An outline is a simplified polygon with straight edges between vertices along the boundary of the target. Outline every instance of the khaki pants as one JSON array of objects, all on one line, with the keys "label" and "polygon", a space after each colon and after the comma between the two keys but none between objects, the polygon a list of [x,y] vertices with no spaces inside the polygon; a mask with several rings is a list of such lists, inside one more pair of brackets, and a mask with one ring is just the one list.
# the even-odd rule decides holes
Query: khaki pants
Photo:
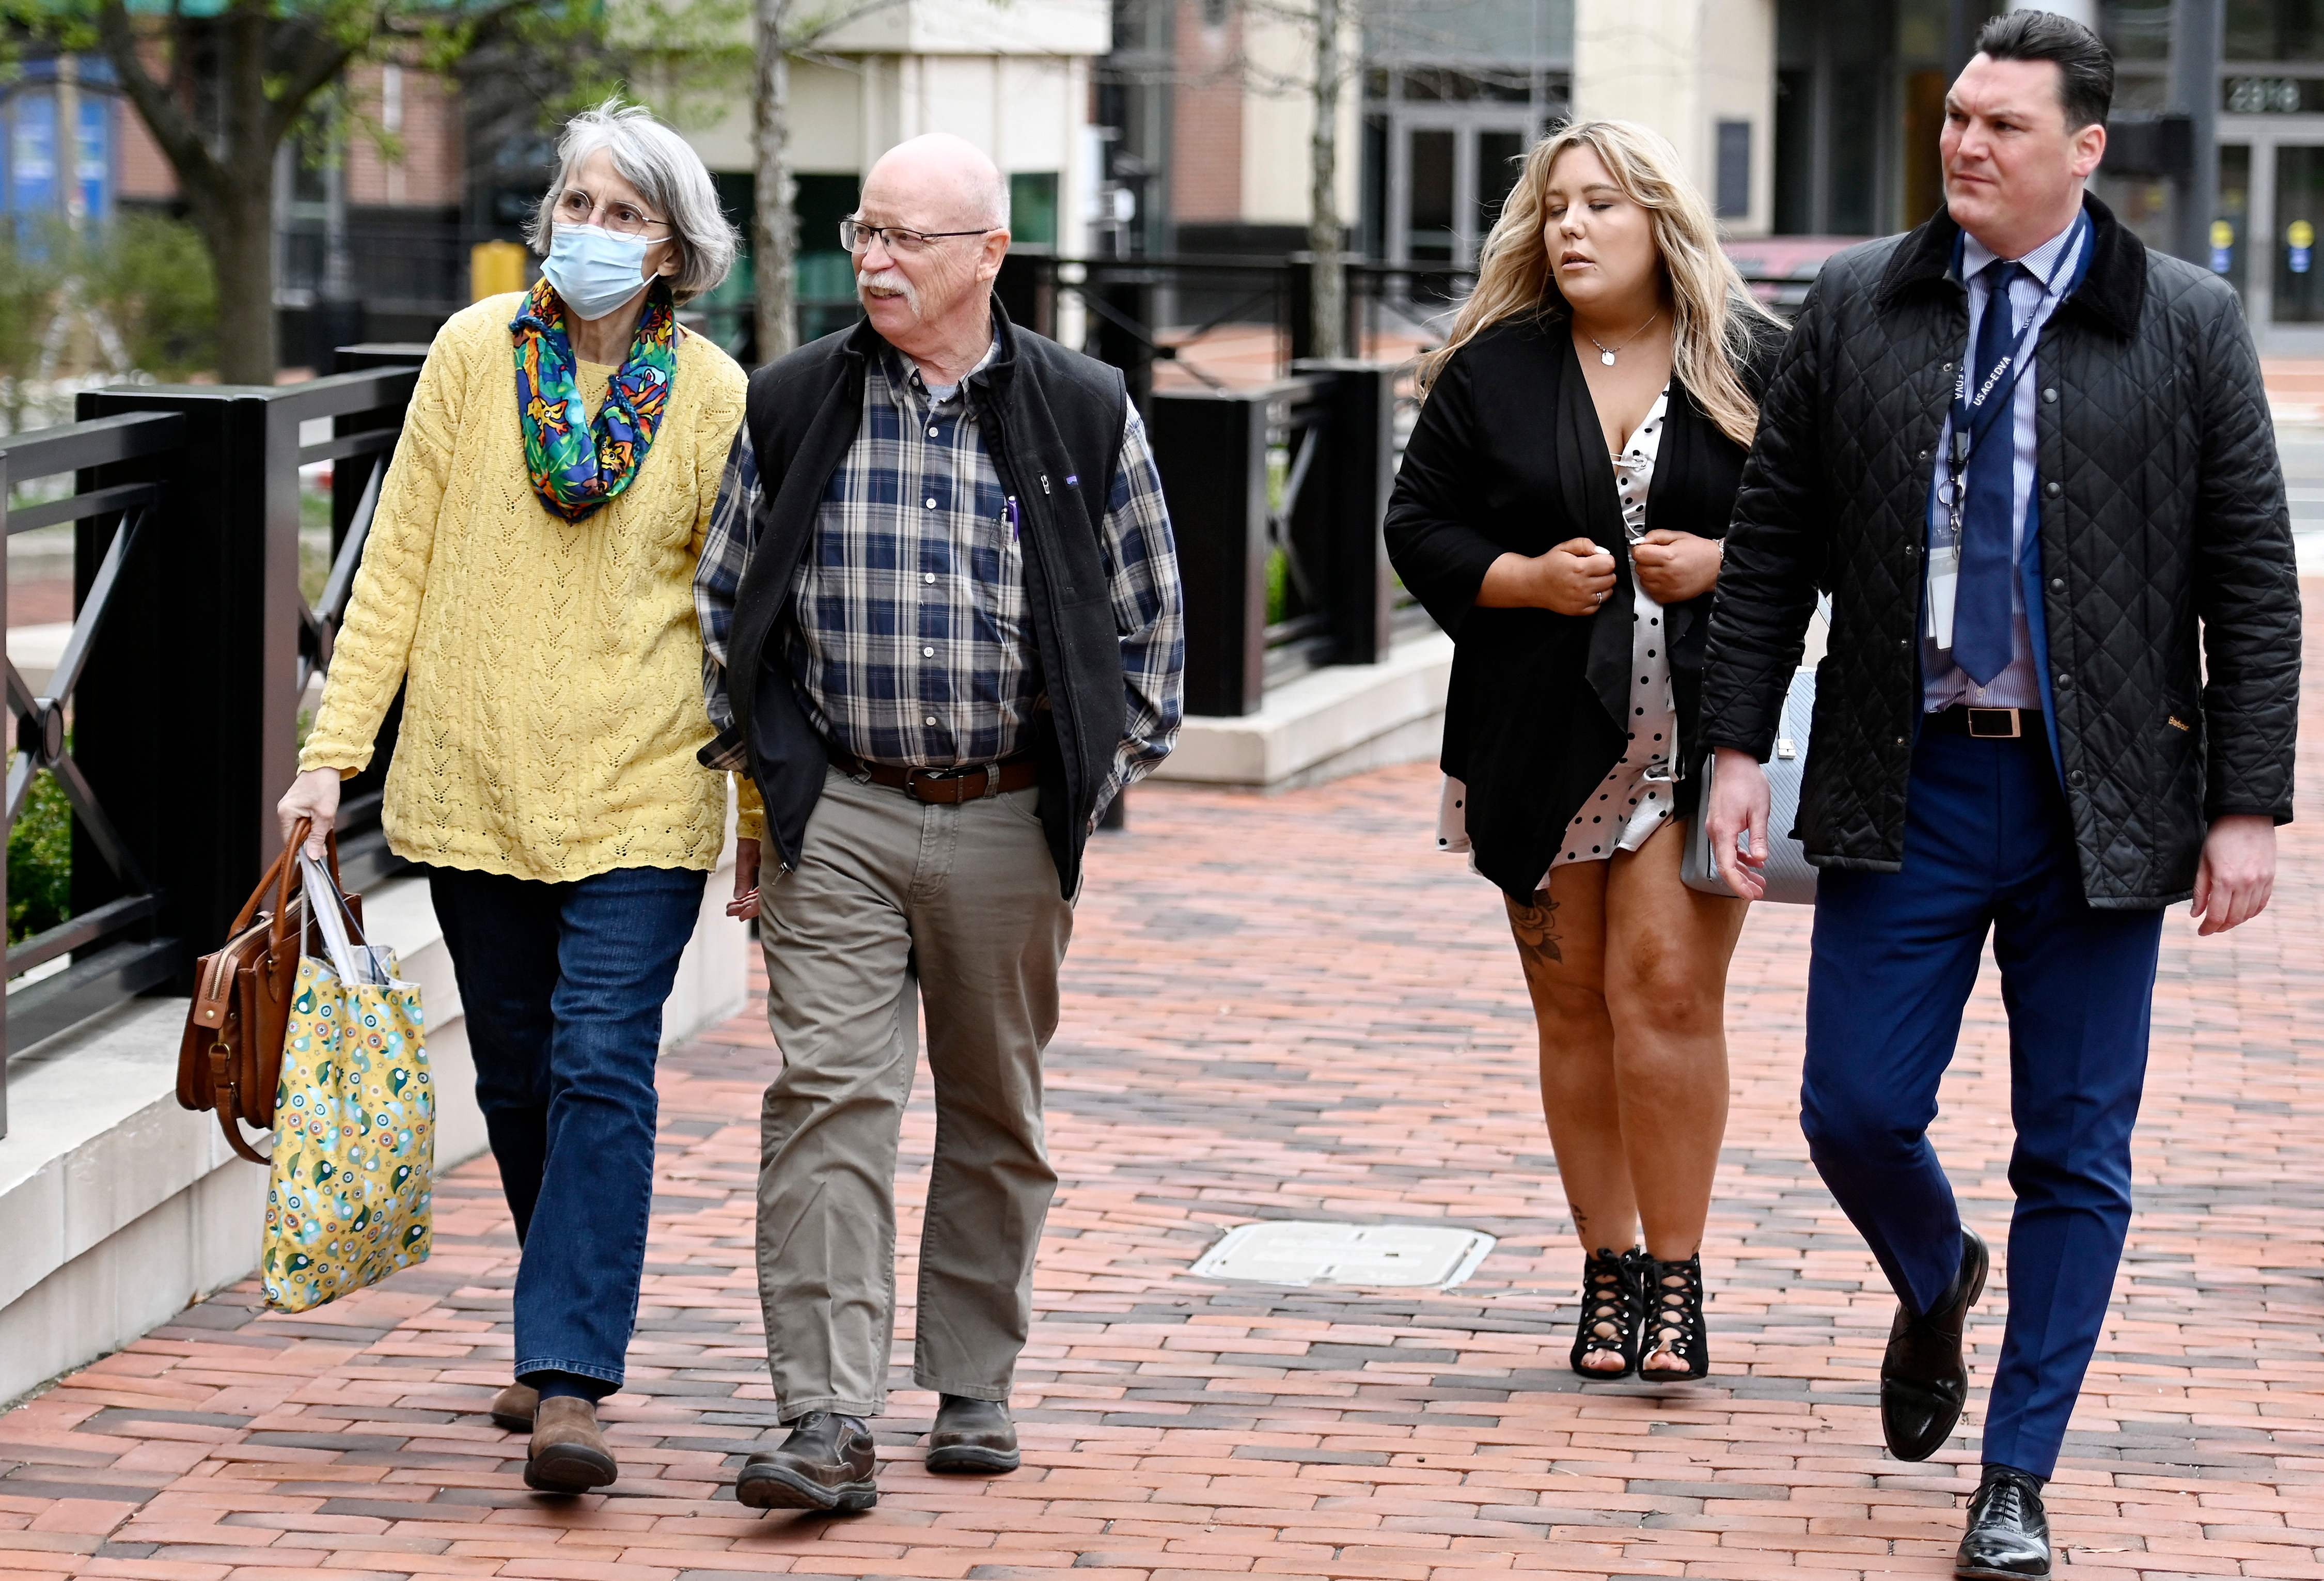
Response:
[{"label": "khaki pants", "polygon": [[1030,790],[945,807],[832,772],[809,824],[798,869],[762,876],[761,933],[770,985],[769,1020],[785,1064],[763,1098],[757,1259],[770,1369],[780,1419],[824,1410],[868,1418],[883,1409],[895,1308],[894,1182],[900,1124],[917,1065],[917,1001],[925,996],[937,1125],[921,1247],[913,1381],[921,1388],[977,1399],[1004,1401],[1028,1329],[1033,1262],[1056,1179],[1043,1147],[1041,1054],[1058,1021],[1057,975],[1072,928]]}]

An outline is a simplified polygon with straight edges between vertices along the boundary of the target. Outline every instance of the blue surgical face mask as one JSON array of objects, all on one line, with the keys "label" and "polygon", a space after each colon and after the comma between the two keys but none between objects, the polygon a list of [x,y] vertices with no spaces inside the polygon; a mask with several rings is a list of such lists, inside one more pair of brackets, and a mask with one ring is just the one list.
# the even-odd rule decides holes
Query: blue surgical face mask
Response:
[{"label": "blue surgical face mask", "polygon": [[542,273],[573,314],[589,321],[603,318],[622,306],[646,287],[643,264],[650,245],[644,238],[622,235],[594,226],[558,223],[555,227],[550,253],[542,264]]}]

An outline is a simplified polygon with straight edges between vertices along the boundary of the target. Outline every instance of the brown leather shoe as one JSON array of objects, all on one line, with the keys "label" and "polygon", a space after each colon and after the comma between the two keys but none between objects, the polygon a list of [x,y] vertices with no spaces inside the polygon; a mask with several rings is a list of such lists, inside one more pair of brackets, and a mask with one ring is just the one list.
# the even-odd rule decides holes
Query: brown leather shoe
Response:
[{"label": "brown leather shoe", "polygon": [[538,1392],[533,1387],[512,1382],[494,1396],[488,1411],[494,1423],[508,1431],[529,1433],[532,1430],[539,1403]]},{"label": "brown leather shoe", "polygon": [[778,1449],[752,1454],[738,1475],[734,1490],[739,1503],[760,1510],[791,1509],[853,1513],[872,1508],[877,1501],[875,1438],[861,1419],[817,1410],[796,1420],[791,1434]]},{"label": "brown leather shoe", "polygon": [[938,1411],[927,1442],[926,1468],[934,1474],[1003,1473],[1017,1470],[1021,1463],[1016,1432],[1005,1403],[947,1395],[941,1395]]},{"label": "brown leather shoe", "polygon": [[607,1446],[592,1401],[564,1395],[539,1402],[523,1478],[529,1487],[544,1492],[577,1493],[614,1482],[618,1466]]}]

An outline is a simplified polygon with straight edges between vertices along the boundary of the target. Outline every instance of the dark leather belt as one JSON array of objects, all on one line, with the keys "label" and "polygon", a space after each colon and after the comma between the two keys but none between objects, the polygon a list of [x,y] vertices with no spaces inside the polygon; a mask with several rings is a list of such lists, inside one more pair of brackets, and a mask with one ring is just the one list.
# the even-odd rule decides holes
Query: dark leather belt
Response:
[{"label": "dark leather belt", "polygon": [[1925,716],[1923,727],[1930,732],[1980,739],[2042,738],[2045,732],[2040,710],[1955,705]]},{"label": "dark leather belt", "polygon": [[1038,767],[1029,754],[990,763],[941,769],[904,767],[867,762],[835,748],[830,753],[834,765],[851,776],[903,791],[908,798],[926,802],[953,805],[1029,788],[1038,783]]}]

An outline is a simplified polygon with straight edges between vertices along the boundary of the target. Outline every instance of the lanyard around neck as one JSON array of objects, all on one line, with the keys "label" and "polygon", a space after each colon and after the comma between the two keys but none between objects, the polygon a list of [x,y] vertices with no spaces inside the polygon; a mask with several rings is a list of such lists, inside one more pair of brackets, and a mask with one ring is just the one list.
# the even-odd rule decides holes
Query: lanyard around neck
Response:
[{"label": "lanyard around neck", "polygon": [[[2089,270],[2091,225],[2086,213],[2078,217],[2060,257],[2060,264],[2014,338],[2011,347],[1991,369],[1983,370],[1974,389],[1969,383],[1973,365],[1965,359],[1953,400],[1950,459],[1956,474],[1964,469],[1976,445],[1982,441],[2011,403],[2016,384],[2044,319],[2043,309],[2070,294]],[[1985,312],[2011,314],[2014,308],[2005,289],[1992,288]],[[1959,273],[1966,247],[1964,239],[1956,242],[1955,272]]]}]

